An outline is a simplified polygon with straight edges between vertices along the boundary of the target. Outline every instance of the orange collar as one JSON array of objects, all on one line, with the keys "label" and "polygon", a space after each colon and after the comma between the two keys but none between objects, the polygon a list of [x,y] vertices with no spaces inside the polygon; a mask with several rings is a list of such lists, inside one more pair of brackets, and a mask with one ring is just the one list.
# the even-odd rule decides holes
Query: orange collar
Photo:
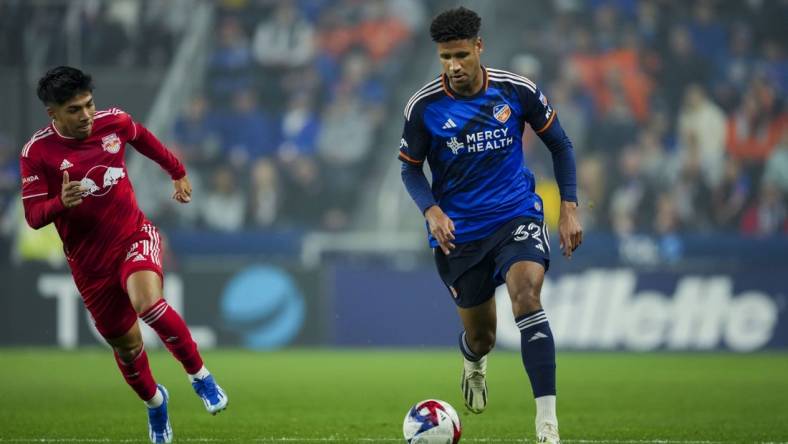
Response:
[{"label": "orange collar", "polygon": [[[442,81],[442,86],[445,93],[451,98],[456,99],[454,94],[450,87],[448,80],[448,76],[444,73],[441,77]],[[481,68],[483,73],[483,85],[482,89],[478,92],[469,97],[474,97],[480,94],[483,94],[487,90],[489,83],[489,77],[486,69],[482,66]]]}]

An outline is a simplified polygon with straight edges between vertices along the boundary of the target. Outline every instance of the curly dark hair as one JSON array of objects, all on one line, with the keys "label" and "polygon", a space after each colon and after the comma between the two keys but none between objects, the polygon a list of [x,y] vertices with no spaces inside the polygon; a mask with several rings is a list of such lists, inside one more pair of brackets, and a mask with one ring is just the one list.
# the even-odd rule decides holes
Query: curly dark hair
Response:
[{"label": "curly dark hair", "polygon": [[93,85],[91,76],[75,68],[67,66],[59,66],[48,71],[38,82],[37,93],[38,98],[46,105],[54,104],[61,105],[82,92],[93,92]]},{"label": "curly dark hair", "polygon": [[432,22],[430,28],[431,37],[434,42],[439,43],[457,40],[471,39],[478,36],[481,24],[481,18],[477,13],[464,7],[458,7],[458,8],[446,10],[435,17]]}]

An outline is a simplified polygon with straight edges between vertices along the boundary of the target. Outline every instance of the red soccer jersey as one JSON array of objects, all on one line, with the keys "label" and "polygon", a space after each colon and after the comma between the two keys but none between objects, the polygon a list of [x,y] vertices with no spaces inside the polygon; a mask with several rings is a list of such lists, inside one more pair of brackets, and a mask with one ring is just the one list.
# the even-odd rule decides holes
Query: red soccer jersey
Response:
[{"label": "red soccer jersey", "polygon": [[[83,140],[65,137],[51,124],[37,132],[24,147],[20,157],[22,181],[22,197],[27,221],[34,228],[40,228],[53,221],[64,244],[64,251],[72,269],[86,275],[105,275],[115,271],[132,235],[136,233],[146,220],[137,203],[124,161],[126,142],[131,143],[139,152],[155,161],[176,180],[185,176],[184,166],[159,140],[122,110],[113,108],[96,112],[91,135]],[[70,181],[79,180],[86,189],[81,204],[69,209],[64,207],[60,197],[64,171],[68,171]]]}]

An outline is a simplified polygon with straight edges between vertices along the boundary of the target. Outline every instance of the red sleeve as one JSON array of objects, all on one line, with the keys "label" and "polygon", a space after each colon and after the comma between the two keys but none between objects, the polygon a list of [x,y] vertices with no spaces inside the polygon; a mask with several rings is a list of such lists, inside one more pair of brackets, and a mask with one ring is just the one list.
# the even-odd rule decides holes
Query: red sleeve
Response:
[{"label": "red sleeve", "polygon": [[34,229],[38,229],[43,227],[54,221],[57,215],[66,209],[61,200],[59,193],[52,198],[48,198],[49,192],[45,178],[39,164],[34,160],[28,157],[20,157],[20,164],[22,176],[22,196],[25,218],[29,225]]},{"label": "red sleeve", "polygon": [[173,180],[177,180],[183,178],[186,174],[185,167],[172,152],[167,149],[150,131],[141,124],[129,119],[131,126],[129,130],[130,136],[129,141],[137,151],[158,163],[164,170],[168,172]]}]

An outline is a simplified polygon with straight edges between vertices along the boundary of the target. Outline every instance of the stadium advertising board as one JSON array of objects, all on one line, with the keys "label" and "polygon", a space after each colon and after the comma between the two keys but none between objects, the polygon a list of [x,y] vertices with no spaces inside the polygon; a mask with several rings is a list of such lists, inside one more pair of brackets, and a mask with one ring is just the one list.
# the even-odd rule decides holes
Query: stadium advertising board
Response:
[{"label": "stadium advertising board", "polygon": [[[211,271],[183,268],[166,276],[164,288],[170,303],[183,314],[201,347],[236,346],[266,350],[291,345],[326,345],[360,347],[454,347],[460,327],[450,295],[430,267],[402,272],[387,266],[336,266],[323,273],[264,265],[250,265],[234,271]],[[769,270],[720,273],[711,272],[643,271],[628,267],[587,269],[561,274],[550,271],[543,288],[543,300],[558,346],[564,350],[690,351],[719,350],[746,352],[767,349],[788,349],[788,292],[780,274]],[[26,266],[19,269],[0,271],[0,281],[4,282],[0,304],[0,345],[41,345],[67,347],[102,344],[79,298],[70,275],[66,272]],[[499,323],[497,335],[499,348],[519,349],[519,333],[512,320],[506,288],[500,286],[496,295]],[[150,347],[158,345],[154,332],[142,326]]]},{"label": "stadium advertising board", "polygon": [[[195,339],[202,348],[209,348],[215,346],[239,346],[258,349],[276,348],[293,344],[318,344],[324,336],[322,300],[317,292],[320,279],[312,272],[266,265],[249,265],[234,272],[185,269],[165,275],[165,294],[170,304],[183,315]],[[0,304],[0,345],[46,345],[66,348],[103,343],[81,302],[70,273],[29,266],[17,269],[0,271],[0,282],[4,282]],[[155,347],[160,344],[154,332],[146,325],[142,324],[143,333],[148,347]]]},{"label": "stadium advertising board", "polygon": [[333,311],[337,321],[333,326],[332,343],[341,346],[395,346],[430,347],[456,345],[460,324],[448,292],[432,269],[415,271],[399,271],[384,267],[378,268],[360,268],[339,266],[331,271]]},{"label": "stadium advertising board", "polygon": [[[640,351],[665,350],[725,350],[745,352],[771,348],[788,348],[788,294],[783,276],[767,271],[749,271],[738,273],[684,273],[677,271],[637,271],[631,268],[603,268],[563,274],[549,273],[543,288],[543,300],[558,346],[565,350],[617,350]],[[432,271],[393,272],[389,270],[340,268],[334,271],[334,295],[338,319],[353,320],[348,325],[336,325],[335,344],[340,345],[363,346],[440,346],[453,345],[460,327],[449,294]],[[520,336],[511,316],[511,307],[505,287],[499,287],[496,296],[498,315],[498,347],[520,349]]]}]

